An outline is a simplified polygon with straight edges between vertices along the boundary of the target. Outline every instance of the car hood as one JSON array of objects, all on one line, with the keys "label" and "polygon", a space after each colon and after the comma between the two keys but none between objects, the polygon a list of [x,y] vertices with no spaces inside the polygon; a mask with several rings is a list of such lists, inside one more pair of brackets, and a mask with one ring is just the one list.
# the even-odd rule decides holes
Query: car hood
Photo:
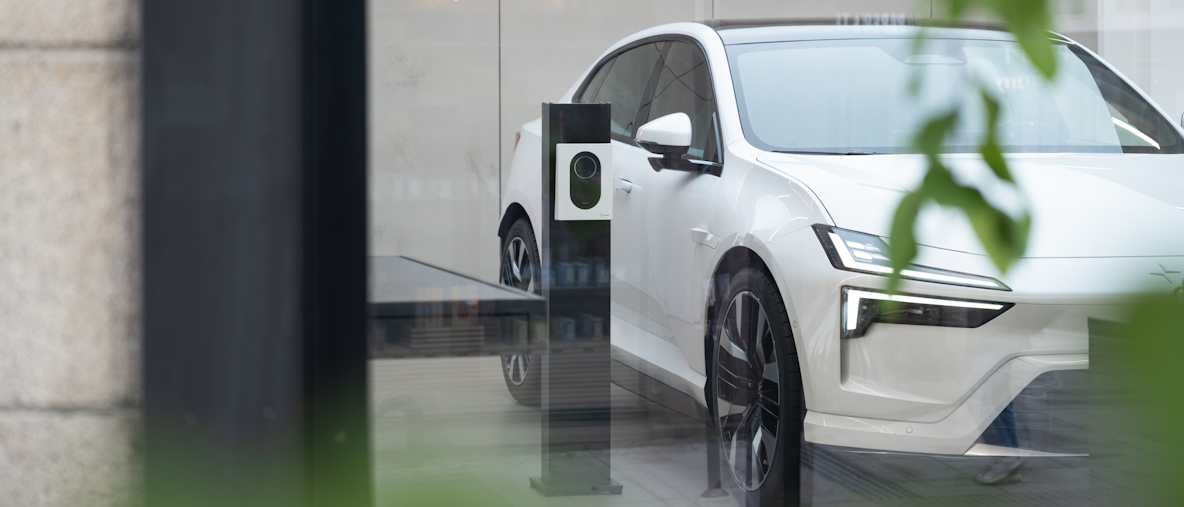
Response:
[{"label": "car hood", "polygon": [[[977,154],[953,154],[942,157],[959,181],[980,188],[988,200],[1005,210],[1016,212],[1026,205],[1031,211],[1033,225],[1025,257],[1111,257],[1184,255],[1184,155],[1116,154],[1013,154],[1006,157],[1021,190],[1018,194],[996,180]],[[819,156],[768,153],[760,154],[758,160],[804,183],[815,192],[838,227],[887,237],[895,209],[905,192],[918,186],[926,169],[922,155]],[[967,220],[955,209],[928,205],[917,222],[918,243],[928,246],[977,254],[985,253]]]}]

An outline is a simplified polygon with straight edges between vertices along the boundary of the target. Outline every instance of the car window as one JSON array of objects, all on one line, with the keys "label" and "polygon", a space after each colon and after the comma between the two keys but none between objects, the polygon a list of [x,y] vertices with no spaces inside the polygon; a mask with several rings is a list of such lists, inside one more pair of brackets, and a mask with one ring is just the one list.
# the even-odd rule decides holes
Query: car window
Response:
[{"label": "car window", "polygon": [[[1170,123],[1122,79],[1074,44],[1054,44],[1052,49],[1058,63],[1058,76],[1047,82],[1027,60],[1017,42],[967,39],[935,39],[919,50],[907,39],[853,39],[762,43],[727,46],[745,135],[759,149],[788,151],[915,153],[914,135],[930,115],[961,107],[960,119],[944,141],[943,150],[954,153],[976,152],[983,133],[985,111],[975,95],[975,83],[985,83],[1000,106],[996,136],[1004,151],[1020,153],[1183,153],[1184,141]],[[920,93],[910,93],[908,85],[922,75]]]},{"label": "car window", "polygon": [[1124,152],[1151,153],[1184,153],[1184,139],[1181,139],[1174,126],[1161,115],[1127,83],[1086,51],[1075,45],[1071,45],[1066,48],[1077,56],[1089,71],[1098,92],[1104,100],[1114,128]]},{"label": "car window", "polygon": [[715,144],[714,120],[715,104],[708,68],[705,56],[699,48],[686,42],[674,42],[665,59],[659,75],[647,121],[678,112],[686,113],[691,118],[693,138],[688,154],[696,157],[714,160]]},{"label": "car window", "polygon": [[594,102],[607,102],[611,104],[611,133],[631,138],[636,128],[635,121],[651,75],[660,57],[661,43],[651,43],[630,50],[616,57],[595,96]]},{"label": "car window", "polygon": [[611,58],[602,63],[582,93],[580,102],[590,103],[593,102],[605,78],[615,61],[615,58]]}]

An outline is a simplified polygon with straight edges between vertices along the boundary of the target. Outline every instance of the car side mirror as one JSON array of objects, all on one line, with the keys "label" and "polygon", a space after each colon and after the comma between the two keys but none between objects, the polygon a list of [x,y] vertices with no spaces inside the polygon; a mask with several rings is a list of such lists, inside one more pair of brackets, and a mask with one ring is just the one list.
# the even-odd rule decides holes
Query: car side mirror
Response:
[{"label": "car side mirror", "polygon": [[698,173],[704,172],[717,176],[721,175],[722,165],[704,160],[686,158],[692,139],[692,125],[688,114],[680,112],[660,117],[641,126],[637,131],[635,141],[638,146],[650,152],[662,156],[649,158],[649,162],[656,172],[664,169]]},{"label": "car side mirror", "polygon": [[1181,127],[1184,127],[1184,114],[1183,112],[1181,116],[1180,123]]},{"label": "car side mirror", "polygon": [[637,130],[636,141],[639,146],[654,154],[661,155],[665,158],[678,158],[687,153],[691,144],[692,134],[692,126],[689,116],[681,111],[661,117],[643,125]]}]

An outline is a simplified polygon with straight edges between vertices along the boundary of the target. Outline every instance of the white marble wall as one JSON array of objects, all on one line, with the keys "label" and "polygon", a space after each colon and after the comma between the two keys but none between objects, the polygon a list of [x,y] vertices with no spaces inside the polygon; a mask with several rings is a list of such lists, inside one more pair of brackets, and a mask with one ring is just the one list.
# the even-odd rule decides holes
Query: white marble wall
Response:
[{"label": "white marble wall", "polygon": [[10,506],[135,505],[138,474],[140,349],[138,148],[139,144],[139,4],[134,0],[0,0],[0,504]]}]

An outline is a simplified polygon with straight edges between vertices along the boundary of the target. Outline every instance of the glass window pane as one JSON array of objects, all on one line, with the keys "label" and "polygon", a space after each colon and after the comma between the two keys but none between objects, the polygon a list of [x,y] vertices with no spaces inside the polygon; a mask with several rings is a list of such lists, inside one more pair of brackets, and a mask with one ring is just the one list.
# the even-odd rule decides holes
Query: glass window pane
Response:
[{"label": "glass window pane", "polygon": [[704,56],[699,48],[684,42],[674,42],[663,64],[658,79],[649,116],[650,121],[669,114],[680,112],[686,113],[691,119],[693,136],[689,154],[696,157],[703,158],[709,139],[713,134],[714,97],[710,81],[710,74]]},{"label": "glass window pane", "polygon": [[[982,82],[1001,105],[997,139],[1007,152],[1119,153],[1124,152],[1176,153],[1184,151],[1179,134],[1144,100],[1113,73],[1074,45],[1054,45],[1060,71],[1051,83],[1044,81],[1015,42],[953,39],[929,40],[916,52],[910,39],[864,39],[750,44],[729,47],[745,131],[760,147],[772,150],[845,152],[852,150],[892,153],[912,152],[912,139],[925,119],[962,106],[960,122],[945,143],[949,152],[974,152],[985,133],[981,107],[973,85]],[[909,81],[920,77],[920,93],[909,93]]]},{"label": "glass window pane", "polygon": [[659,58],[661,48],[658,43],[650,43],[628,51],[617,57],[596,96],[596,102],[608,102],[612,104],[612,117],[611,130],[615,134],[631,137],[636,128],[635,122],[637,114],[642,105],[642,101],[647,84]]},{"label": "glass window pane", "polygon": [[[615,60],[611,59],[601,65],[583,93],[581,97],[585,97],[588,99],[592,99],[595,97],[613,64]],[[582,102],[590,102],[593,100],[585,100]]]},{"label": "glass window pane", "polygon": [[1173,126],[1166,121],[1161,115],[1128,84],[1095,58],[1075,45],[1068,48],[1079,58],[1092,77],[1098,91],[1105,101],[1116,133],[1125,151],[1129,152],[1168,153],[1179,153],[1184,152],[1183,142]]}]

